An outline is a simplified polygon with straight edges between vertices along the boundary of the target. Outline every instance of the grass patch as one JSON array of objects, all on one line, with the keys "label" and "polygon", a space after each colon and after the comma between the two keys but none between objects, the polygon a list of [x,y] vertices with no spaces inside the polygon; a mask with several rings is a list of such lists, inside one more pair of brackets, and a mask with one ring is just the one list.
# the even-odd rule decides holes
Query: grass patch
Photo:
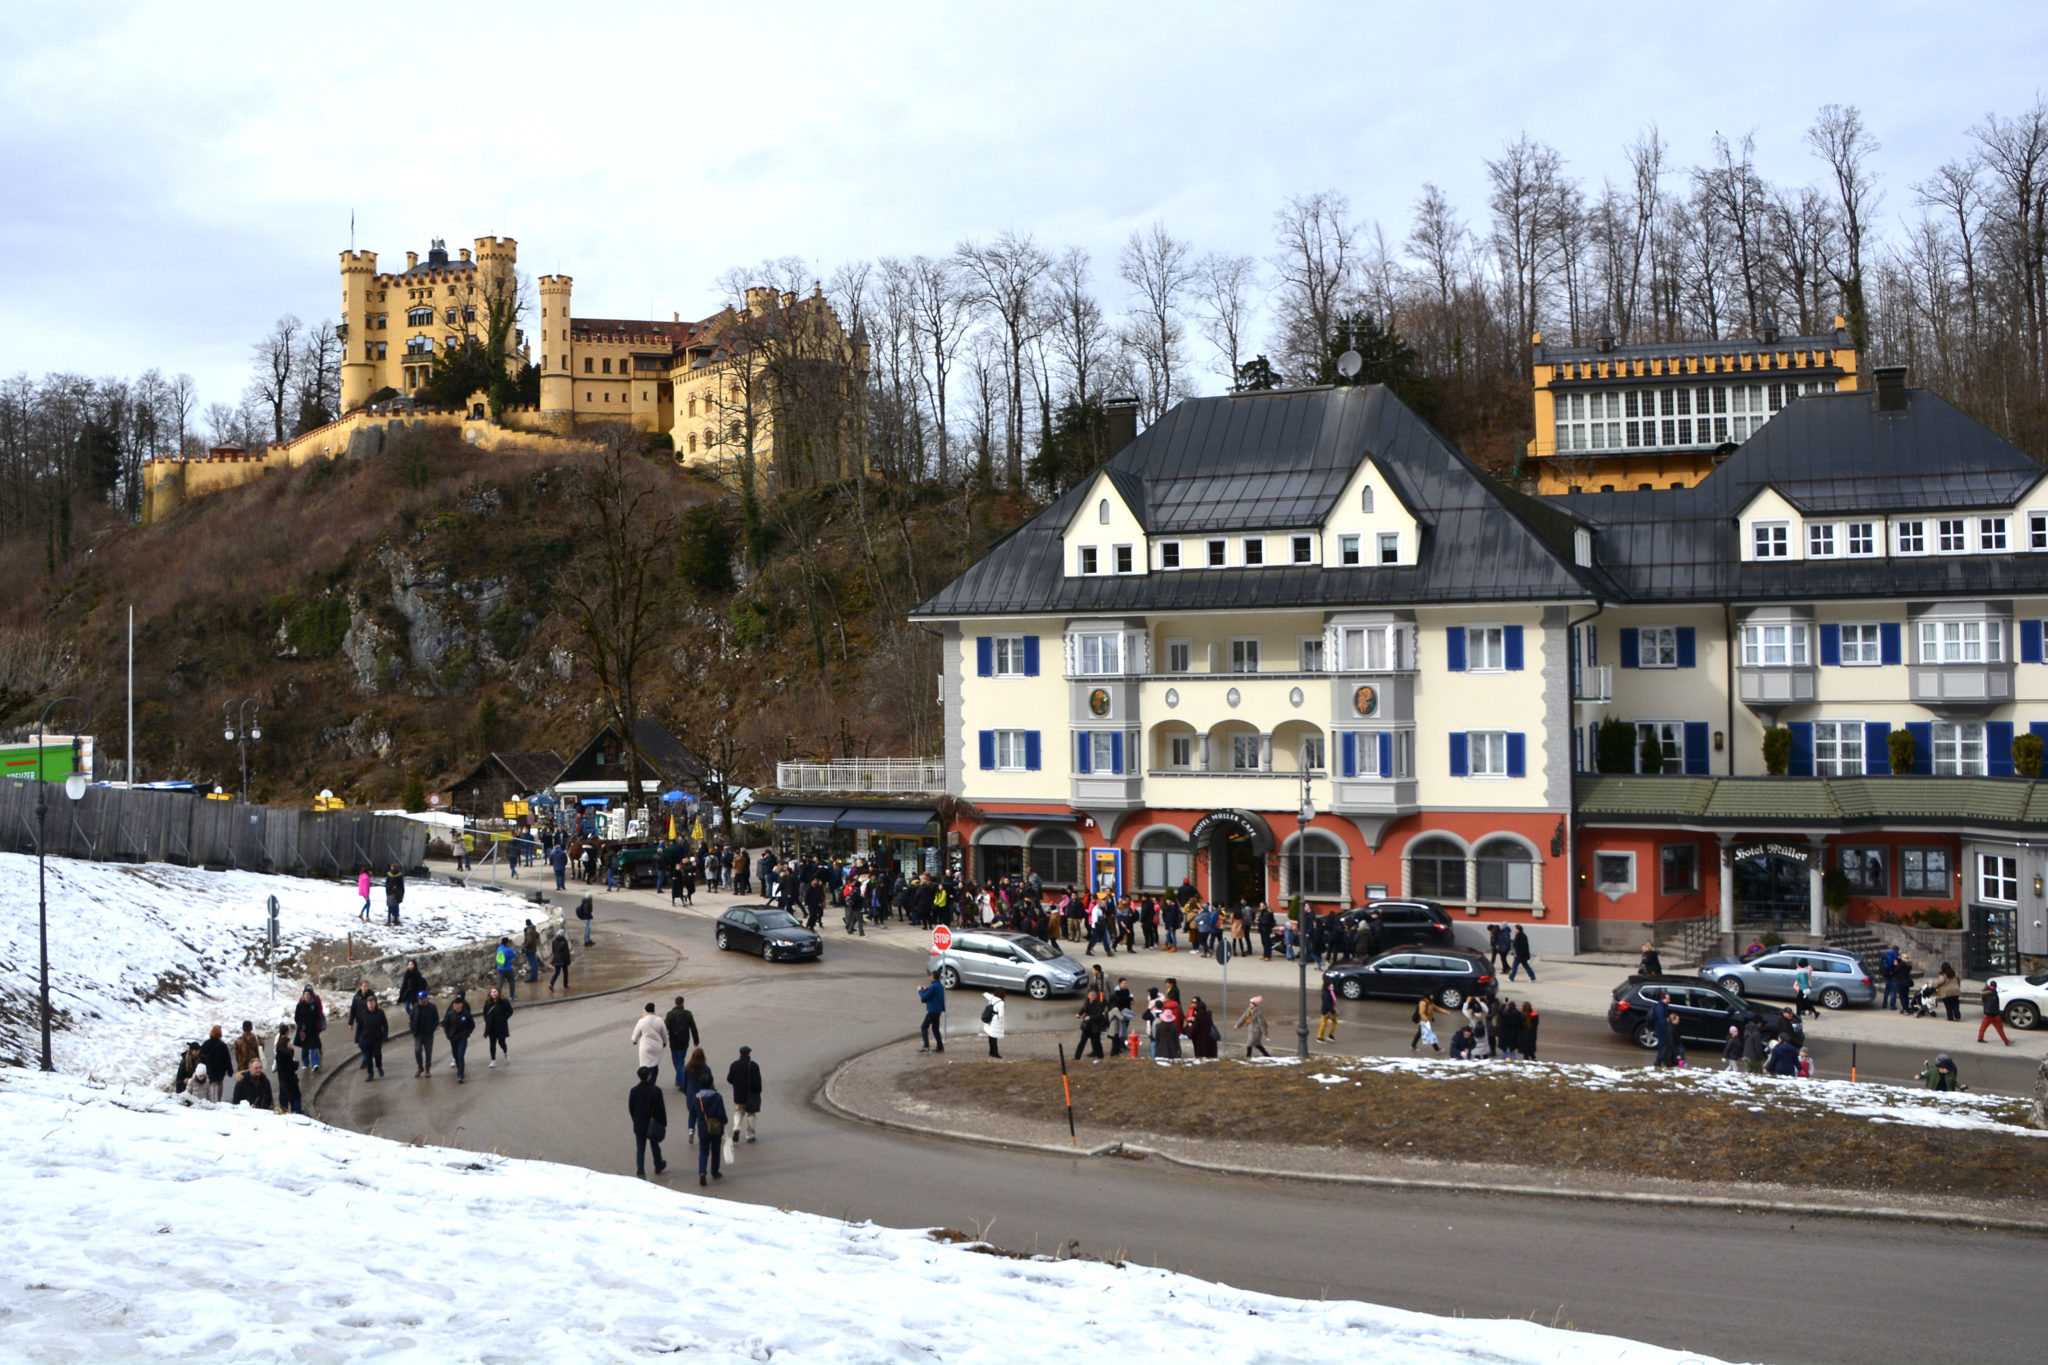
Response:
[{"label": "grass patch", "polygon": [[[1606,1174],[1710,1182],[1725,1189],[1755,1183],[1981,1199],[2039,1199],[2048,1194],[2048,1141],[2023,1134],[1912,1126],[1829,1109],[1773,1103],[1769,1091],[1782,1084],[1795,1099],[1796,1082],[1758,1083],[1758,1094],[1708,1088],[1693,1079],[1626,1074],[1622,1084],[1590,1087],[1564,1069],[1492,1067],[1455,1079],[1345,1067],[1331,1058],[1304,1067],[1218,1062],[1166,1066],[1122,1061],[1078,1064],[1071,1069],[1074,1110],[1079,1122],[1131,1135],[1158,1134],[1199,1141],[1257,1142],[1430,1160],[1527,1166],[1554,1173]],[[944,1110],[961,1105],[1063,1125],[1057,1064],[1022,1060],[994,1066],[967,1062],[909,1071],[898,1082],[904,1094]],[[2026,1105],[2015,1100],[1990,1111],[2000,1121],[2023,1125]],[[1318,1082],[1316,1076],[1342,1076],[1342,1084]]]}]

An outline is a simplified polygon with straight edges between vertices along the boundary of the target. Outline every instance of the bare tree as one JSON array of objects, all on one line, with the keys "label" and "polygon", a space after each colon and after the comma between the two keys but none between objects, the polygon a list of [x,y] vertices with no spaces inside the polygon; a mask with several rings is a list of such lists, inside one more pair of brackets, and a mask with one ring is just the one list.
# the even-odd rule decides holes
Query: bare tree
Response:
[{"label": "bare tree", "polygon": [[339,381],[342,346],[332,320],[323,320],[305,331],[297,364],[297,392],[293,415],[296,434],[333,420],[339,410]]},{"label": "bare tree", "polygon": [[276,321],[271,332],[254,346],[255,372],[251,382],[250,396],[257,400],[269,418],[274,440],[281,443],[286,439],[286,428],[293,415],[291,411],[300,356],[298,338],[303,325],[295,315],[285,314]]},{"label": "bare tree", "polygon": [[1929,179],[1914,187],[1922,205],[1940,210],[1950,221],[1954,230],[1959,265],[1963,273],[1963,289],[1968,316],[1968,344],[1974,349],[1979,336],[1980,314],[1977,257],[1977,240],[1983,197],[1976,163],[1952,159],[1943,165]]},{"label": "bare tree", "polygon": [[1764,296],[1762,253],[1767,218],[1772,202],[1771,192],[1754,170],[1754,135],[1746,134],[1734,145],[1718,131],[1712,141],[1716,163],[1693,169],[1696,209],[1718,225],[1731,251],[1734,276],[1739,283],[1746,327],[1754,336],[1770,303]]},{"label": "bare tree", "polygon": [[1198,261],[1194,286],[1202,332],[1223,362],[1226,386],[1236,388],[1257,282],[1257,263],[1252,256],[1211,252]]},{"label": "bare tree", "polygon": [[1866,161],[1882,147],[1864,126],[1857,106],[1823,105],[1805,138],[1811,148],[1827,165],[1835,181],[1846,248],[1846,269],[1839,280],[1853,344],[1861,352],[1869,346],[1869,317],[1864,295],[1863,245],[1866,226],[1881,199]]},{"label": "bare tree", "polygon": [[1993,115],[1971,130],[1994,190],[1988,205],[2000,266],[2011,281],[2012,306],[2022,319],[2020,340],[2024,354],[2025,395],[2031,400],[2043,383],[2044,327],[2048,321],[2048,223],[2048,101],[2038,97],[2032,108],[2009,120]]},{"label": "bare tree", "polygon": [[41,625],[0,627],[0,726],[10,725],[34,713],[39,705],[62,693],[76,678],[78,664],[75,646]]},{"label": "bare tree", "polygon": [[1049,350],[1063,368],[1067,395],[1073,402],[1085,406],[1096,391],[1091,382],[1104,365],[1112,342],[1101,308],[1090,289],[1090,263],[1087,251],[1070,246],[1056,258],[1048,277],[1047,318],[1044,337]]},{"label": "bare tree", "polygon": [[908,262],[910,306],[924,364],[918,369],[933,411],[938,448],[938,477],[942,480],[951,476],[947,406],[949,375],[962,340],[971,321],[971,303],[953,262],[945,258],[930,258],[920,255]]},{"label": "bare tree", "polygon": [[1424,278],[1440,307],[1448,308],[1458,282],[1462,276],[1469,242],[1469,232],[1441,190],[1434,184],[1425,182],[1414,207],[1414,219],[1406,244],[1407,251],[1422,264]]},{"label": "bare tree", "polygon": [[1027,232],[1021,238],[1008,228],[986,247],[969,240],[958,245],[953,257],[968,280],[969,298],[997,320],[1003,331],[1007,390],[1004,461],[1009,487],[1023,486],[1023,387],[1024,353],[1044,315],[1040,305],[1041,282],[1053,263]]},{"label": "bare tree", "polygon": [[1136,292],[1136,303],[1125,335],[1141,361],[1147,379],[1142,412],[1148,423],[1155,421],[1177,401],[1185,363],[1184,326],[1180,318],[1181,300],[1197,278],[1188,243],[1173,237],[1162,222],[1155,221],[1147,230],[1133,232],[1120,253],[1118,274]]},{"label": "bare tree", "polygon": [[1485,163],[1492,190],[1488,203],[1493,217],[1492,242],[1507,293],[1511,322],[1525,357],[1549,304],[1557,268],[1554,205],[1563,162],[1557,150],[1531,140],[1524,134],[1506,147],[1500,157]]},{"label": "bare tree", "polygon": [[1291,198],[1275,216],[1277,251],[1271,260],[1278,277],[1275,302],[1279,332],[1278,350],[1290,372],[1312,376],[1320,367],[1338,316],[1354,286],[1356,227],[1351,220],[1349,200],[1337,191],[1323,191]]}]

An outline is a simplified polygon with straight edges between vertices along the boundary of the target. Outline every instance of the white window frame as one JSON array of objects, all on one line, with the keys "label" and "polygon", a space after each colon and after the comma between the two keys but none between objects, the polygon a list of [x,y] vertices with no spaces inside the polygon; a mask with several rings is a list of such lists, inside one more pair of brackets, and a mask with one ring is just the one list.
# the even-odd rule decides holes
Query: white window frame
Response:
[{"label": "white window frame", "polygon": [[1312,735],[1304,738],[1302,742],[1302,752],[1307,761],[1308,770],[1312,773],[1328,772],[1326,739],[1320,735]]},{"label": "white window frame", "polygon": [[1979,553],[1994,553],[2006,551],[2010,542],[2009,527],[2009,518],[2002,516],[1981,516],[1976,519],[1977,546]]},{"label": "white window frame", "polygon": [[1134,544],[1117,544],[1112,547],[1112,562],[1115,573],[1119,575],[1130,575],[1138,572]]},{"label": "white window frame", "polygon": [[1263,537],[1244,537],[1241,544],[1242,563],[1247,567],[1260,567],[1265,565],[1264,555],[1265,541]]},{"label": "white window frame", "polygon": [[1314,560],[1314,543],[1312,535],[1297,535],[1292,537],[1290,542],[1291,548],[1290,563],[1297,565],[1313,564]]},{"label": "white window frame", "polygon": [[1936,518],[1936,540],[1937,552],[1943,554],[1954,554],[1967,553],[1970,547],[1968,518],[1959,517]]},{"label": "white window frame", "polygon": [[1927,554],[1927,540],[1926,523],[1924,519],[1900,520],[1894,527],[1894,553],[1902,556]]},{"label": "white window frame", "polygon": [[[1184,638],[1170,638],[1164,641],[1164,649],[1166,664],[1164,671],[1168,673],[1185,674],[1192,672],[1192,640]],[[1181,652],[1181,658],[1176,663],[1176,650]]]},{"label": "white window frame", "polygon": [[[1866,725],[1864,721],[1831,719],[1813,721],[1813,753],[1814,775],[1824,777],[1861,777],[1867,772]],[[1823,745],[1830,746],[1824,757]]]},{"label": "white window frame", "polygon": [[1782,521],[1769,522],[1757,522],[1752,524],[1752,558],[1759,560],[1789,557],[1790,523]]},{"label": "white window frame", "polygon": [[1507,777],[1508,732],[1500,730],[1467,731],[1467,772],[1469,777],[1484,779],[1503,779]]},{"label": "white window frame", "polygon": [[1192,735],[1177,734],[1168,736],[1167,767],[1177,770],[1192,770],[1194,766],[1194,747],[1196,736]]},{"label": "white window frame", "polygon": [[1988,748],[1985,723],[1980,721],[1957,722],[1935,721],[1932,727],[1932,772],[1939,776],[1981,777],[1988,774]]},{"label": "white window frame", "polygon": [[1977,857],[1979,900],[1999,904],[2018,904],[2020,893],[2018,857],[2008,855],[1979,853]]},{"label": "white window frame", "polygon": [[[1881,666],[1882,662],[1882,627],[1880,623],[1868,622],[1854,622],[1840,624],[1840,661],[1842,666],[1849,667]],[[1853,643],[1850,632],[1855,632]]]},{"label": "white window frame", "polygon": [[1868,521],[1851,521],[1844,524],[1844,552],[1851,557],[1874,557],[1881,553],[1881,541],[1877,533],[1877,523]]},{"label": "white window frame", "polygon": [[1206,566],[1212,568],[1227,567],[1227,539],[1211,539],[1206,542]]},{"label": "white window frame", "polygon": [[1008,678],[1025,676],[1024,635],[999,635],[992,638],[991,646],[991,676]]},{"label": "white window frame", "polygon": [[[1324,635],[1297,636],[1297,659],[1300,672],[1319,673],[1327,671],[1326,643]],[[1315,661],[1312,666],[1308,657],[1310,650],[1314,652]]]},{"label": "white window frame", "polygon": [[1362,565],[1362,537],[1357,534],[1347,534],[1339,536],[1339,566],[1354,567]]},{"label": "white window frame", "polygon": [[1684,772],[1684,722],[1680,720],[1639,720],[1634,722],[1636,730],[1635,769],[1640,772],[1642,742],[1646,732],[1655,733],[1664,759],[1658,774],[1678,774]]},{"label": "white window frame", "polygon": [[1381,565],[1398,565],[1400,561],[1400,538],[1398,532],[1383,532],[1376,535],[1377,563]]},{"label": "white window frame", "polygon": [[2048,513],[2040,512],[2029,513],[2029,549],[2035,551],[2048,551]]},{"label": "white window frame", "polygon": [[[1233,674],[1255,674],[1260,671],[1261,637],[1233,637],[1229,640],[1230,662],[1229,671]],[[1250,667],[1243,666],[1248,662]]]},{"label": "white window frame", "polygon": [[1466,626],[1466,668],[1468,672],[1486,673],[1505,672],[1505,627],[1498,625]]},{"label": "white window frame", "polygon": [[1014,772],[1026,771],[1026,731],[1022,729],[998,729],[993,732],[994,742],[995,767],[997,771]]},{"label": "white window frame", "polygon": [[1088,731],[1092,774],[1114,774],[1115,764],[1115,749],[1114,732],[1107,730]]},{"label": "white window frame", "polygon": [[[1400,671],[1402,663],[1403,626],[1389,623],[1361,626],[1341,626],[1335,631],[1338,652],[1336,672],[1351,673]],[[1373,663],[1376,643],[1380,652],[1381,663]],[[1326,665],[1330,661],[1326,650]]]},{"label": "white window frame", "polygon": [[1181,546],[1179,541],[1165,541],[1160,543],[1160,567],[1164,570],[1178,570],[1181,566],[1180,556]]},{"label": "white window frame", "polygon": [[[1636,890],[1637,857],[1634,851],[1610,850],[1595,850],[1593,857],[1593,872],[1594,888],[1596,892],[1612,895],[1629,894]],[[1606,863],[1610,860],[1625,860],[1626,875],[1621,881],[1605,876],[1607,870]]]},{"label": "white window frame", "polygon": [[1675,669],[1678,665],[1677,628],[1673,626],[1638,627],[1638,666],[1647,669]]},{"label": "white window frame", "polygon": [[1921,620],[1916,631],[1918,661],[1922,664],[1993,664],[2005,662],[2003,621],[1995,619],[1941,619]]},{"label": "white window frame", "polygon": [[1073,656],[1076,676],[1120,676],[1123,672],[1123,635],[1119,632],[1083,632],[1073,636]]},{"label": "white window frame", "polygon": [[1077,573],[1082,576],[1094,576],[1099,574],[1100,564],[1098,547],[1091,545],[1077,547]]},{"label": "white window frame", "polygon": [[[1804,667],[1809,663],[1808,634],[1806,624],[1798,622],[1763,622],[1746,624],[1742,628],[1742,667]],[[1784,631],[1784,637],[1777,647],[1784,657],[1770,658],[1774,651],[1769,634],[1773,631]]]},{"label": "white window frame", "polygon": [[1237,772],[1261,771],[1262,737],[1257,734],[1233,733],[1231,737],[1230,771]]},{"label": "white window frame", "polygon": [[1834,523],[1818,522],[1807,524],[1807,558],[1826,558],[1836,556],[1837,528]]}]

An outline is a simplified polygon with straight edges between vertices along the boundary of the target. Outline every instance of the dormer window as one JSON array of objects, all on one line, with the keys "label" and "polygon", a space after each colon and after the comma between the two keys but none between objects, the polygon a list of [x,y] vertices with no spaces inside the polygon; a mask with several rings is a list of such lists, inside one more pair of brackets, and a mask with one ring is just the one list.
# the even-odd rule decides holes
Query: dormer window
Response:
[{"label": "dormer window", "polygon": [[1176,569],[1180,567],[1180,546],[1179,542],[1170,541],[1161,543],[1160,550],[1160,564],[1163,569]]},{"label": "dormer window", "polygon": [[1099,572],[1098,551],[1097,547],[1091,546],[1084,546],[1079,548],[1079,573],[1083,575],[1094,575]]},{"label": "dormer window", "polygon": [[1115,572],[1119,574],[1129,574],[1134,572],[1134,547],[1130,545],[1116,545],[1114,549]]},{"label": "dormer window", "polygon": [[1876,524],[1872,522],[1849,522],[1845,528],[1846,534],[1847,554],[1854,556],[1873,556],[1879,551],[1876,542]]},{"label": "dormer window", "polygon": [[1753,541],[1754,557],[1758,559],[1783,558],[1789,556],[1789,528],[1787,523],[1759,523],[1753,526]]},{"label": "dormer window", "polygon": [[1916,520],[1898,522],[1895,535],[1897,552],[1901,554],[1922,554],[1926,552],[1926,531],[1924,522]]},{"label": "dormer window", "polygon": [[1263,564],[1263,547],[1264,543],[1262,538],[1246,538],[1243,543],[1244,564],[1248,566],[1257,566]]},{"label": "dormer window", "polygon": [[1808,539],[1807,554],[1809,558],[1821,558],[1834,556],[1836,552],[1836,527],[1831,523],[1815,523],[1807,527]]},{"label": "dormer window", "polygon": [[1966,522],[1963,518],[1945,518],[1939,520],[1937,524],[1938,548],[1941,553],[1964,553],[1968,550]]},{"label": "dormer window", "polygon": [[1102,524],[1109,524],[1111,519],[1110,502],[1105,498],[1099,501],[1098,508],[1098,521]]},{"label": "dormer window", "polygon": [[1378,537],[1378,562],[1383,565],[1395,565],[1399,563],[1399,533],[1381,533]]},{"label": "dormer window", "polygon": [[1980,552],[2003,552],[2007,547],[2007,517],[1980,517],[1978,524],[1978,548]]},{"label": "dormer window", "polygon": [[1361,536],[1354,535],[1344,535],[1339,538],[1339,554],[1341,566],[1359,566],[1361,562]]},{"label": "dormer window", "polygon": [[1226,563],[1227,549],[1227,542],[1220,539],[1207,541],[1207,560],[1209,567],[1224,567]]},{"label": "dormer window", "polygon": [[1292,540],[1292,564],[1308,564],[1313,562],[1313,545],[1312,538],[1308,536],[1294,536]]}]

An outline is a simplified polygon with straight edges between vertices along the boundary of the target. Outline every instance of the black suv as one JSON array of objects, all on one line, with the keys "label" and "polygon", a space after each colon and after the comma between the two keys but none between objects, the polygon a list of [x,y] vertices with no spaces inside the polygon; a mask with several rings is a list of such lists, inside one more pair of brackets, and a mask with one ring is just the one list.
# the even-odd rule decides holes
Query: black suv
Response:
[{"label": "black suv", "polygon": [[1753,1018],[1760,1024],[1767,1044],[1781,1032],[1791,1032],[1795,1044],[1803,1042],[1803,1030],[1775,1010],[1751,1003],[1711,981],[1695,976],[1637,976],[1632,976],[1615,989],[1607,1020],[1617,1034],[1630,1038],[1646,1050],[1655,1050],[1659,1043],[1650,1020],[1660,992],[1666,994],[1668,1011],[1685,1041],[1711,1044],[1718,1048],[1726,1043],[1730,1027],[1742,1028]]},{"label": "black suv", "polygon": [[1325,979],[1344,999],[1357,1000],[1372,996],[1402,999],[1432,997],[1447,1008],[1458,1009],[1469,997],[1489,997],[1497,993],[1497,984],[1486,959],[1471,951],[1451,948],[1407,948],[1384,953],[1363,964],[1333,968],[1325,973]]},{"label": "black suv", "polygon": [[1405,945],[1448,948],[1454,945],[1454,933],[1451,918],[1438,903],[1426,900],[1375,901],[1361,908],[1343,912],[1341,918],[1361,954],[1372,954]]}]

